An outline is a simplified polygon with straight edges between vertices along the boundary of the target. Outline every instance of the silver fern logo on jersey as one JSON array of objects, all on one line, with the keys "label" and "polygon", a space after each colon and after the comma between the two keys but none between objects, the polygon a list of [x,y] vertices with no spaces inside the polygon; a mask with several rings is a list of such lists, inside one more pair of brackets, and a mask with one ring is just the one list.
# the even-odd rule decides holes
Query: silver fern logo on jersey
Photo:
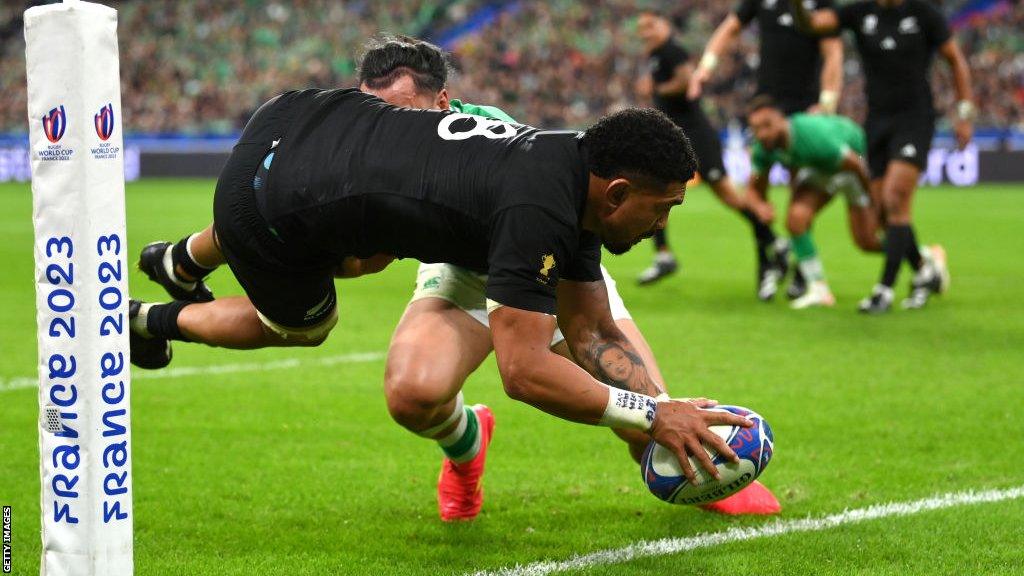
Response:
[{"label": "silver fern logo on jersey", "polygon": [[515,135],[517,131],[515,125],[504,121],[461,113],[452,113],[443,118],[437,128],[437,133],[442,139],[452,141],[464,140],[474,136],[481,136],[491,139],[500,139],[509,138]]}]

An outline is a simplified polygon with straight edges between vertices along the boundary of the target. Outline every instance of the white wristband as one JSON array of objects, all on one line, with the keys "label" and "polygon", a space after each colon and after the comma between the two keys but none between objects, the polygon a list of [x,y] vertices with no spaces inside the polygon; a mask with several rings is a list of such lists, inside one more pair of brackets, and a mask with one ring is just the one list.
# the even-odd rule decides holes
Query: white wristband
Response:
[{"label": "white wristband", "polygon": [[959,120],[968,121],[973,121],[976,116],[976,109],[973,103],[969,100],[959,100],[956,105],[956,115]]},{"label": "white wristband", "polygon": [[609,387],[609,398],[607,406],[600,421],[600,425],[616,428],[631,428],[646,431],[650,429],[654,421],[657,404],[654,398],[643,394]]},{"label": "white wristband", "polygon": [[829,114],[833,114],[836,112],[839,96],[835,91],[827,90],[821,90],[819,97],[819,105],[824,112]]},{"label": "white wristband", "polygon": [[709,52],[705,52],[702,57],[699,63],[699,67],[704,69],[709,72],[714,70],[717,66],[718,62],[718,57],[713,53]]}]

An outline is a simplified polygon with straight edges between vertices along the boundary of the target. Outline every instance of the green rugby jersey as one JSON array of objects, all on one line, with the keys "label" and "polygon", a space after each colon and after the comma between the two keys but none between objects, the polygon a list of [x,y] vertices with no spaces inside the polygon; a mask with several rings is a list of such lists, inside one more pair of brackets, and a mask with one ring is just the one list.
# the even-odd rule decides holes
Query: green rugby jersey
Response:
[{"label": "green rugby jersey", "polygon": [[502,110],[496,107],[484,105],[480,105],[465,103],[457,99],[451,99],[449,104],[452,111],[500,120],[502,121],[516,123],[514,119]]},{"label": "green rugby jersey", "polygon": [[849,149],[862,156],[866,153],[866,139],[863,129],[846,116],[796,113],[790,117],[790,143],[787,149],[766,150],[759,142],[755,142],[752,151],[752,165],[755,173],[767,174],[774,163],[778,162],[791,169],[812,168],[831,174],[839,171],[843,158]]}]

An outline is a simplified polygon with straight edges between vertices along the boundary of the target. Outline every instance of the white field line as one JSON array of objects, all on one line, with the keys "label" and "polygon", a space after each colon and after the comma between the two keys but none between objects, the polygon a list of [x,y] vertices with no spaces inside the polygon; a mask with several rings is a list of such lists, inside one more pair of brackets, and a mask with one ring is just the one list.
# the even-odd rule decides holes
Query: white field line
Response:
[{"label": "white field line", "polygon": [[[303,360],[296,358],[277,360],[260,363],[244,363],[186,367],[176,367],[155,371],[132,370],[132,381],[241,373],[291,369],[303,367],[321,367],[342,364],[375,362],[385,358],[385,352],[360,352]],[[39,382],[37,377],[16,377],[5,379],[0,377],[0,392],[37,387]]]},{"label": "white field line", "polygon": [[782,535],[791,533],[821,531],[843,525],[883,518],[907,516],[938,509],[1024,498],[1024,486],[1002,490],[972,491],[949,493],[914,501],[872,505],[866,508],[850,510],[823,517],[776,521],[756,527],[738,527],[719,532],[706,533],[684,538],[669,538],[651,541],[641,541],[628,546],[575,556],[565,561],[545,561],[508,567],[492,571],[478,571],[473,576],[541,576],[558,572],[626,562],[640,558],[662,556],[736,542]]}]

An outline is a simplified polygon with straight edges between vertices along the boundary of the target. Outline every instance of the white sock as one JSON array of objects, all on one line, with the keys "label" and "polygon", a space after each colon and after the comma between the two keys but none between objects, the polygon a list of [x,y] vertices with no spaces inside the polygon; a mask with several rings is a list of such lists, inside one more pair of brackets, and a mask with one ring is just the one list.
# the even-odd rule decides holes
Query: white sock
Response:
[{"label": "white sock", "polygon": [[155,304],[152,303],[143,303],[137,316],[129,321],[129,327],[132,332],[150,339],[153,335],[148,331],[147,322],[147,317],[149,309]]},{"label": "white sock", "polygon": [[824,281],[825,279],[823,265],[818,257],[812,257],[798,262],[798,266],[801,272],[808,281]]},{"label": "white sock", "polygon": [[443,422],[425,430],[418,432],[417,434],[426,438],[434,439],[442,431],[448,428],[464,415],[464,400],[461,390],[455,398],[455,406],[452,412]]},{"label": "white sock", "polygon": [[200,233],[195,233],[188,237],[186,244],[186,251],[188,256],[194,264],[198,266],[207,270],[215,270],[217,266],[210,267],[199,262],[196,258],[192,250],[192,245],[193,241]]},{"label": "white sock", "polygon": [[188,291],[194,290],[196,286],[196,282],[187,282],[180,279],[175,270],[172,253],[173,249],[173,245],[169,245],[165,251],[162,260],[162,264],[169,278],[177,285]]}]

